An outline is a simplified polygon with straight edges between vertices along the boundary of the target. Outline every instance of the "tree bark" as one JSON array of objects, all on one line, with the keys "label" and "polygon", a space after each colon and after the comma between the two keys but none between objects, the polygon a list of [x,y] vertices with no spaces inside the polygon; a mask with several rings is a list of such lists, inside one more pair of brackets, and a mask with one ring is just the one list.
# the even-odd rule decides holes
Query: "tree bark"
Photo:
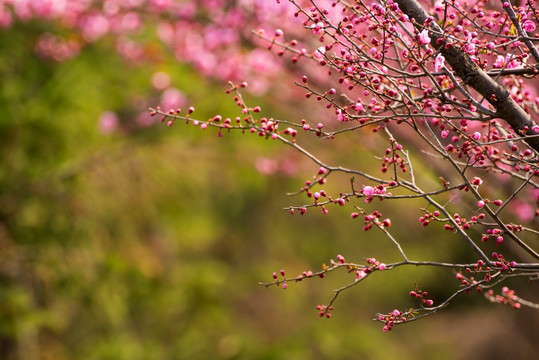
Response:
[{"label": "tree bark", "polygon": [[[538,133],[531,129],[535,125],[530,116],[512,99],[508,91],[495,81],[484,71],[472,61],[468,54],[463,51],[458,45],[446,46],[451,43],[443,36],[443,29],[433,20],[430,25],[430,30],[429,35],[431,39],[431,45],[443,55],[446,61],[452,68],[454,73],[468,85],[474,89],[484,97],[496,110],[497,116],[507,122],[517,134],[521,136],[535,151],[539,153],[539,140]],[[417,25],[422,25],[428,19],[429,15],[421,5],[415,0],[395,0],[404,14],[406,14],[410,19],[414,19]]]}]

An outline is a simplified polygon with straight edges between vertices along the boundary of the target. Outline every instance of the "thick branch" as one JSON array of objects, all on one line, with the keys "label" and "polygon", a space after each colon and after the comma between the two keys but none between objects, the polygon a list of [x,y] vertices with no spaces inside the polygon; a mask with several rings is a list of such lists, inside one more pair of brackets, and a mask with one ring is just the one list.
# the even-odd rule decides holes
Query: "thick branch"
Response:
[{"label": "thick branch", "polygon": [[[507,91],[478,66],[471,59],[460,47],[455,44],[451,44],[443,35],[443,31],[434,20],[430,24],[430,29],[431,45],[442,53],[446,60],[451,66],[456,75],[479,93],[496,108],[498,117],[506,121],[518,135],[525,137],[526,142],[537,152],[539,152],[539,138],[533,128],[534,124],[530,117],[510,96],[509,92]],[[425,24],[429,15],[416,0],[396,0],[400,8],[410,19],[414,19],[418,26]]]}]

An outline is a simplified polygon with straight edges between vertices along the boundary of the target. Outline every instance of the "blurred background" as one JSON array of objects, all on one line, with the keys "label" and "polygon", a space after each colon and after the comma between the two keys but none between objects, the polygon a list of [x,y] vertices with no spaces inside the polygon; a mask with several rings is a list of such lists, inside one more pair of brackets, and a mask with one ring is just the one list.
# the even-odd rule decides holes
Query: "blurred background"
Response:
[{"label": "blurred background", "polygon": [[[286,68],[248,34],[258,21],[269,28],[266,5],[258,1],[179,1],[72,1],[77,9],[52,1],[4,1],[0,6],[0,246],[0,360],[55,359],[354,359],[359,358],[442,359],[533,358],[536,353],[537,312],[524,308],[519,311],[486,302],[480,294],[459,298],[444,312],[383,334],[381,323],[372,321],[376,313],[416,306],[408,294],[416,283],[439,303],[458,288],[452,272],[408,268],[375,275],[340,296],[331,319],[318,319],[316,305],[327,303],[335,289],[353,280],[350,274],[335,272],[325,278],[289,284],[288,289],[258,286],[283,268],[291,278],[306,270],[317,271],[340,253],[349,261],[362,262],[367,256],[390,262],[400,259],[394,247],[376,231],[362,232],[362,222],[350,219],[351,208],[330,207],[328,216],[315,208],[303,216],[292,216],[282,208],[309,202],[303,197],[287,197],[318,172],[318,166],[280,144],[240,133],[223,134],[178,123],[169,128],[147,114],[147,107],[160,105],[165,109],[195,105],[198,119],[204,120],[216,114],[233,117],[240,114],[231,96],[225,94],[226,80],[248,80],[253,89],[245,94],[247,104],[262,106],[262,115],[298,121],[302,118],[324,121],[319,109],[299,98],[284,102],[282,88],[293,88],[296,68],[279,77]],[[462,262],[474,260],[452,235],[418,224],[422,202],[392,202],[358,206],[392,217],[394,231],[412,258]],[[356,135],[331,143],[316,139],[302,139],[328,163],[354,164],[380,171],[376,158],[387,147]],[[207,32],[227,25],[216,21],[230,15],[243,33],[229,34],[228,40],[213,46]],[[349,190],[349,178],[334,176],[324,188],[331,194]],[[230,72],[225,60],[235,59],[243,67]],[[419,165],[416,170],[437,181],[437,176]],[[133,26],[124,18],[128,14],[136,14]],[[120,15],[127,25],[113,27]],[[210,8],[223,16],[207,16]]]}]

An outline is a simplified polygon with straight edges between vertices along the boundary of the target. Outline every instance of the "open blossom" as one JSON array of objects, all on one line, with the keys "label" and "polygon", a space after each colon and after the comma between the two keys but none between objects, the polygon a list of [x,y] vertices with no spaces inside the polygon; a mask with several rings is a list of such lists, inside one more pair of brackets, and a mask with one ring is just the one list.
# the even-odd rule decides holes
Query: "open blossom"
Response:
[{"label": "open blossom", "polygon": [[320,58],[324,58],[324,54],[326,53],[326,50],[324,46],[320,46],[322,47],[317,48],[313,55],[317,58],[322,59]]},{"label": "open blossom", "polygon": [[435,59],[434,68],[435,72],[439,72],[441,71],[443,67],[445,62],[445,57],[442,55],[440,54],[439,53]]},{"label": "open blossom", "polygon": [[483,181],[482,179],[478,177],[474,177],[471,182],[472,185],[480,185],[484,182]]},{"label": "open blossom", "polygon": [[324,24],[322,22],[318,22],[318,23],[312,25],[311,27],[313,31],[314,34],[319,34],[323,31],[324,27]]},{"label": "open blossom", "polygon": [[470,34],[466,40],[464,47],[464,51],[470,55],[472,55],[475,53],[475,49],[476,47],[473,39]]},{"label": "open blossom", "polygon": [[337,112],[337,117],[338,121],[345,121],[346,119],[346,118],[343,113],[341,109],[337,109],[336,114]]},{"label": "open blossom", "polygon": [[498,55],[495,61],[494,62],[493,67],[496,68],[501,68],[503,67],[505,58],[501,55]]},{"label": "open blossom", "polygon": [[354,104],[353,107],[358,113],[362,111],[363,109],[364,108],[362,103],[360,102],[358,102]]},{"label": "open blossom", "polygon": [[512,58],[511,54],[508,54],[505,58],[501,55],[498,55],[496,59],[493,64],[494,69],[495,68],[502,68],[505,66],[507,69],[516,68],[520,66],[520,62],[515,59]]},{"label": "open blossom", "polygon": [[529,32],[531,31],[535,31],[536,27],[536,26],[532,21],[528,20],[527,20],[523,22],[522,27],[525,31]]},{"label": "open blossom", "polygon": [[365,186],[361,191],[364,196],[372,196],[374,194],[375,190],[372,186]]},{"label": "open blossom", "polygon": [[426,29],[425,29],[419,33],[418,37],[420,44],[424,45],[430,43],[431,39],[428,34],[428,30]]},{"label": "open blossom", "polygon": [[367,273],[363,270],[360,270],[356,271],[356,281],[357,281],[361,280],[367,276]]}]

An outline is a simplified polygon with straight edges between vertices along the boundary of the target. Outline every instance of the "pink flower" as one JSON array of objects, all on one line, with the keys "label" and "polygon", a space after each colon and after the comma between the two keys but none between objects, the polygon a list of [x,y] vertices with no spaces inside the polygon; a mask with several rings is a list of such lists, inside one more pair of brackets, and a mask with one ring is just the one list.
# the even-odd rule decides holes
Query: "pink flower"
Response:
[{"label": "pink flower", "polygon": [[354,280],[358,281],[361,280],[367,276],[366,272],[363,270],[359,271],[356,271],[356,279]]},{"label": "pink flower", "polygon": [[155,89],[160,90],[164,90],[170,86],[171,81],[170,77],[167,73],[160,71],[153,74],[151,80],[152,85]]},{"label": "pink flower", "polygon": [[172,6],[172,1],[170,0],[152,0],[151,3],[152,5],[161,10],[164,10]]},{"label": "pink flower", "polygon": [[365,186],[361,191],[364,196],[372,196],[374,194],[374,190],[376,190],[371,186]]},{"label": "pink flower", "polygon": [[101,38],[106,35],[109,31],[110,27],[109,20],[104,16],[98,13],[94,13],[85,17],[86,18],[81,19],[81,29],[83,38],[88,42],[93,42]]},{"label": "pink flower", "polygon": [[345,121],[345,118],[341,109],[337,109],[337,120],[343,122],[341,121]]},{"label": "pink flower", "polygon": [[479,177],[474,177],[471,182],[472,185],[481,185],[483,182],[483,180]]},{"label": "pink flower", "polygon": [[443,55],[439,54],[438,54],[436,58],[435,57],[434,68],[435,72],[440,72],[444,66],[445,58]]},{"label": "pink flower", "polygon": [[184,94],[179,89],[175,88],[169,88],[164,91],[161,97],[161,107],[166,110],[179,108],[186,105],[186,99]]},{"label": "pink flower", "polygon": [[536,26],[532,21],[528,20],[527,20],[523,22],[522,27],[524,30],[528,32],[535,31],[536,27]]},{"label": "pink flower", "polygon": [[420,44],[424,45],[430,43],[431,39],[428,34],[428,30],[426,29],[425,29],[419,33],[418,37]]},{"label": "pink flower", "polygon": [[319,34],[323,31],[324,27],[324,24],[321,22],[319,22],[316,24],[311,25],[311,29],[313,29],[313,33],[315,34]]},{"label": "pink flower", "polygon": [[498,55],[494,63],[493,62],[493,67],[496,68],[501,68],[503,67],[505,58],[501,55]]},{"label": "pink flower", "polygon": [[363,109],[364,108],[362,103],[361,102],[357,102],[357,103],[353,105],[353,107],[358,113],[362,111]]},{"label": "pink flower", "polygon": [[326,50],[324,46],[321,46],[315,50],[314,54],[313,54],[316,58],[321,59],[323,58],[325,53],[326,53]]},{"label": "pink flower", "polygon": [[512,57],[510,54],[505,57],[498,55],[493,65],[494,68],[503,68],[505,65],[507,69],[516,68],[520,66],[520,62],[515,59],[512,59]]},{"label": "pink flower", "polygon": [[516,68],[520,66],[521,64],[520,62],[515,59],[512,59],[512,57],[509,53],[509,55],[507,55],[506,60],[507,65],[507,69]]},{"label": "pink flower", "polygon": [[466,41],[464,47],[465,52],[470,55],[473,55],[475,52],[475,44],[472,39],[471,36],[469,36]]},{"label": "pink flower", "polygon": [[111,111],[105,111],[100,115],[99,120],[99,130],[104,134],[108,134],[112,133],[117,130],[117,129],[119,125],[119,121],[118,117],[116,113]]}]

